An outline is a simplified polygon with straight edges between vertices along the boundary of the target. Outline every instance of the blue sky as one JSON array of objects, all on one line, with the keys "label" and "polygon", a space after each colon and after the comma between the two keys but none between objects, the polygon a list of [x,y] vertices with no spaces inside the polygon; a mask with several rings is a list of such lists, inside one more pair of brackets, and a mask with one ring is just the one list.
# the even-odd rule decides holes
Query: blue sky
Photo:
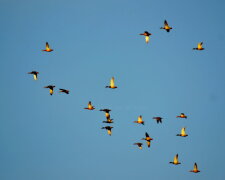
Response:
[{"label": "blue sky", "polygon": [[[51,0],[47,1],[9,0],[0,0],[1,44],[0,79],[2,84],[0,105],[1,109],[0,134],[0,180],[41,180],[83,179],[88,180],[99,179],[148,179],[196,179],[207,180],[216,179],[220,180],[224,179],[225,144],[223,139],[224,135],[225,78],[225,40],[224,1],[220,0],[212,1],[181,1],[177,0],[143,1],[105,1],[101,0],[91,1],[67,1]],[[114,121],[111,138],[103,129],[104,112],[97,111],[102,108],[112,108],[111,115]],[[132,144],[141,141],[146,131],[154,139],[149,150],[145,143],[142,151]],[[165,18],[173,28],[170,33],[160,30]],[[118,89],[113,90],[105,88],[113,75]],[[181,165],[175,166],[168,164],[178,152]],[[175,136],[184,125],[189,136],[185,138]],[[149,44],[145,43],[144,37],[140,36],[145,30],[152,33]],[[39,81],[34,81],[31,75],[26,74],[33,70],[40,71]],[[50,96],[48,90],[43,88],[50,84],[56,85],[55,95]],[[195,51],[191,49],[203,40],[205,51]],[[97,110],[89,111],[82,109],[87,106],[88,101],[92,101]],[[143,126],[133,123],[140,114],[147,125]],[[49,42],[54,51],[50,53],[42,52],[45,47],[45,42]],[[193,166],[196,161],[201,172],[197,174],[189,173]],[[163,124],[157,124],[151,117],[160,116],[164,118]],[[68,95],[58,93],[58,88],[68,89],[72,92]],[[179,119],[175,117],[182,112],[188,115],[188,119]]]}]

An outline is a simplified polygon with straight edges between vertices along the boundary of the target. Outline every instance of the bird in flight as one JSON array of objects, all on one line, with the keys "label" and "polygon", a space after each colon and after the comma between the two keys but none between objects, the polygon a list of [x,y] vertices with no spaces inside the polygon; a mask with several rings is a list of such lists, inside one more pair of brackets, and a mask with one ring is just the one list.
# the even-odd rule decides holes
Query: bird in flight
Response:
[{"label": "bird in flight", "polygon": [[170,163],[176,165],[181,164],[178,160],[178,154],[176,154],[172,163],[171,161]]},{"label": "bird in flight", "polygon": [[63,89],[59,89],[60,91],[58,92],[62,92],[66,94],[69,94],[69,90]]},{"label": "bird in flight", "polygon": [[148,43],[150,39],[150,37],[152,34],[147,31],[144,31],[146,32],[139,34],[145,36],[145,40],[147,44]]},{"label": "bird in flight", "polygon": [[53,92],[55,91],[53,91],[55,87],[54,85],[49,85],[44,87],[45,88],[49,88],[50,95],[53,95]]},{"label": "bird in flight", "polygon": [[134,121],[134,123],[143,124],[144,126],[144,121],[142,120],[142,116],[141,115],[139,116],[137,121]]},{"label": "bird in flight", "polygon": [[113,119],[111,119],[108,117],[106,121],[103,121],[103,123],[113,123]]},{"label": "bird in flight", "polygon": [[161,29],[165,29],[167,32],[171,32],[169,31],[173,28],[169,26],[167,21],[165,19],[164,23],[164,27],[159,28]]},{"label": "bird in flight", "polygon": [[110,81],[110,85],[108,86],[105,87],[107,88],[116,89],[117,87],[116,85],[115,87],[114,77],[112,77]]},{"label": "bird in flight", "polygon": [[110,118],[110,114],[108,113],[112,110],[108,109],[101,109],[98,111],[104,111],[105,113],[106,118]]},{"label": "bird in flight", "polygon": [[164,118],[160,117],[153,117],[153,119],[155,119],[157,123],[158,125],[158,123],[162,123],[162,119]]},{"label": "bird in flight", "polygon": [[180,118],[185,118],[186,120],[187,116],[183,113],[182,113],[178,116],[175,117]]},{"label": "bird in flight", "polygon": [[138,149],[142,149],[142,143],[134,143],[134,145],[136,145],[140,148]]},{"label": "bird in flight", "polygon": [[46,43],[46,48],[43,50],[42,51],[50,52],[54,50],[52,49],[51,49],[47,41]]},{"label": "bird in flight", "polygon": [[30,72],[27,73],[29,74],[33,74],[34,81],[35,80],[37,80],[39,78],[37,77],[39,73],[40,72],[34,71]]},{"label": "bird in flight", "polygon": [[142,138],[142,140],[146,140],[147,146],[150,147],[150,143],[152,139],[153,140],[149,135],[147,132],[145,134],[146,138]]},{"label": "bird in flight", "polygon": [[91,101],[89,101],[88,106],[87,108],[83,108],[89,110],[94,110],[95,109],[94,105],[93,107]]},{"label": "bird in flight", "polygon": [[184,126],[181,130],[181,133],[179,134],[176,135],[178,136],[184,137],[188,136],[185,131],[186,128]]},{"label": "bird in flight", "polygon": [[204,50],[203,46],[202,48],[203,42],[201,42],[199,43],[198,44],[197,48],[193,48],[193,50]]},{"label": "bird in flight", "polygon": [[190,172],[197,173],[201,171],[198,170],[197,163],[194,164],[194,169],[192,170],[190,170]]},{"label": "bird in flight", "polygon": [[114,127],[109,126],[105,126],[105,127],[100,128],[102,129],[106,129],[108,134],[111,136],[112,135],[112,131],[110,130]]}]

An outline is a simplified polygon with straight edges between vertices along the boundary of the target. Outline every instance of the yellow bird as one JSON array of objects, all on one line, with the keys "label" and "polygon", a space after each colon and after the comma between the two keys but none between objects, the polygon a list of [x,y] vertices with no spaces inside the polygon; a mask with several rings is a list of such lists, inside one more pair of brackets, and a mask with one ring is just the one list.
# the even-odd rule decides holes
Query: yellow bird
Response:
[{"label": "yellow bird", "polygon": [[146,131],[145,136],[146,134],[146,138],[142,138],[142,140],[146,140],[147,146],[150,147],[150,143],[152,139],[153,140]]},{"label": "yellow bird", "polygon": [[203,46],[202,48],[203,42],[201,42],[199,43],[198,44],[197,48],[193,48],[193,50],[204,50]]},{"label": "yellow bird", "polygon": [[192,170],[190,170],[190,172],[197,173],[201,171],[198,170],[197,163],[194,164],[194,169]]},{"label": "yellow bird", "polygon": [[134,143],[134,145],[136,145],[140,148],[138,149],[142,149],[142,143]]},{"label": "yellow bird", "polygon": [[91,101],[89,101],[88,106],[87,108],[83,108],[89,110],[94,110],[95,109],[94,105],[93,107]]},{"label": "yellow bird", "polygon": [[181,134],[177,134],[177,136],[185,137],[188,136],[185,131],[186,128],[184,126],[181,130]]},{"label": "yellow bird", "polygon": [[164,22],[164,27],[159,28],[161,29],[165,29],[167,32],[171,32],[169,31],[173,28],[169,26],[166,20]]},{"label": "yellow bird", "polygon": [[118,87],[116,85],[115,87],[114,78],[113,76],[110,81],[110,85],[105,87],[108,88],[114,89]]},{"label": "yellow bird", "polygon": [[179,118],[187,118],[187,116],[183,113],[182,113],[178,116],[175,117]]},{"label": "yellow bird", "polygon": [[146,32],[139,34],[145,36],[145,40],[147,44],[148,43],[150,39],[150,35],[153,35],[147,31],[144,31]]},{"label": "yellow bird", "polygon": [[106,118],[110,118],[110,114],[108,113],[112,110],[108,109],[101,109],[98,111],[104,111],[105,113]]},{"label": "yellow bird", "polygon": [[178,154],[176,154],[174,158],[173,162],[169,162],[175,165],[181,164],[178,160]]},{"label": "yellow bird", "polygon": [[134,121],[134,123],[143,124],[144,126],[144,121],[142,120],[142,116],[141,115],[139,116],[137,121]]},{"label": "yellow bird", "polygon": [[47,41],[46,43],[46,49],[42,50],[43,51],[50,52],[54,50],[52,49],[51,49]]},{"label": "yellow bird", "polygon": [[34,81],[35,80],[37,80],[39,78],[37,77],[39,73],[40,72],[34,71],[30,72],[27,73],[29,74],[33,74]]},{"label": "yellow bird", "polygon": [[45,88],[49,88],[50,95],[53,95],[55,86],[53,85],[49,85],[44,87]]},{"label": "yellow bird", "polygon": [[106,129],[108,134],[111,136],[112,135],[112,131],[110,130],[114,127],[109,126],[105,126],[105,127],[100,128],[102,129]]}]

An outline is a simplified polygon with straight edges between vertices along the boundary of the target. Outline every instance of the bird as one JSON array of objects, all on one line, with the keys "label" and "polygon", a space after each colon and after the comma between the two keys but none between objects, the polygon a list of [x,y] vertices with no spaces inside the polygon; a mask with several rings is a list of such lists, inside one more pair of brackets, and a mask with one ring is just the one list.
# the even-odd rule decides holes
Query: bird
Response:
[{"label": "bird", "polygon": [[197,173],[201,171],[198,170],[197,163],[195,161],[194,168],[195,169],[188,171],[190,172]]},{"label": "bird", "polygon": [[147,31],[145,31],[145,32],[140,34],[140,35],[144,35],[145,36],[145,40],[147,44],[148,43],[150,39],[150,35],[153,35]]},{"label": "bird", "polygon": [[112,135],[112,131],[110,130],[114,127],[109,126],[105,126],[105,127],[100,128],[102,129],[106,129],[108,134],[111,136]]},{"label": "bird", "polygon": [[150,143],[152,139],[153,140],[149,135],[147,132],[145,134],[146,138],[142,138],[141,140],[146,140],[147,146],[150,147]]},{"label": "bird", "polygon": [[112,110],[108,109],[101,109],[98,111],[104,111],[105,113],[106,118],[110,118],[110,114],[108,113]]},{"label": "bird", "polygon": [[69,94],[69,90],[63,89],[59,89],[60,91],[58,92],[63,92],[64,93]]},{"label": "bird", "polygon": [[183,113],[182,113],[178,116],[175,117],[180,118],[185,118],[186,120],[187,116]]},{"label": "bird", "polygon": [[47,41],[46,43],[46,49],[42,50],[43,51],[50,52],[54,50],[52,49],[51,49]]},{"label": "bird", "polygon": [[144,121],[142,120],[142,116],[141,115],[139,116],[137,121],[134,121],[134,123],[143,124],[144,126]]},{"label": "bird", "polygon": [[204,50],[203,46],[202,48],[203,42],[201,42],[199,43],[198,44],[197,48],[193,48],[193,50]]},{"label": "bird", "polygon": [[184,126],[181,130],[181,134],[177,134],[177,136],[185,137],[188,136],[185,131],[186,128]]},{"label": "bird", "polygon": [[116,89],[117,87],[116,85],[115,87],[114,78],[113,76],[110,81],[110,85],[105,87],[107,88]]},{"label": "bird", "polygon": [[177,165],[181,164],[178,160],[178,154],[176,154],[174,158],[173,162],[168,162],[175,165]]},{"label": "bird", "polygon": [[103,121],[103,123],[113,123],[113,119],[111,119],[108,117],[106,121]]},{"label": "bird", "polygon": [[142,143],[134,143],[134,145],[136,145],[140,148],[138,149],[142,149]]},{"label": "bird", "polygon": [[27,73],[29,74],[33,74],[34,81],[35,80],[37,80],[39,78],[37,77],[39,73],[40,72],[34,71],[30,72]]},{"label": "bird", "polygon": [[164,118],[160,117],[153,117],[153,119],[155,119],[157,123],[158,125],[158,123],[162,123],[162,119]]},{"label": "bird", "polygon": [[89,101],[88,106],[87,108],[83,108],[89,110],[94,110],[95,109],[94,105],[93,107],[91,101]]},{"label": "bird", "polygon": [[45,88],[49,88],[50,95],[53,95],[54,91],[53,91],[55,87],[54,85],[50,85],[43,87]]},{"label": "bird", "polygon": [[161,29],[165,29],[167,32],[171,32],[169,31],[173,28],[169,26],[167,21],[165,19],[164,23],[164,27],[159,28]]}]

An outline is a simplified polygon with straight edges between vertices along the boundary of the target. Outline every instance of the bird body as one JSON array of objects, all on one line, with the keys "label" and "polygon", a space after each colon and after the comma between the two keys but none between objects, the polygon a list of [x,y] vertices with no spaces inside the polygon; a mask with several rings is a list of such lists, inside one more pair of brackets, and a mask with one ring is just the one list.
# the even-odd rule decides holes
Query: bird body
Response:
[{"label": "bird body", "polygon": [[105,112],[105,116],[106,118],[110,118],[110,114],[108,113],[112,110],[108,109],[100,109],[100,111],[104,111]]},{"label": "bird body", "polygon": [[194,164],[194,169],[192,170],[190,170],[190,172],[197,173],[201,171],[198,170],[197,163]]},{"label": "bird body", "polygon": [[169,31],[173,28],[169,26],[167,21],[165,19],[164,23],[164,27],[159,28],[161,29],[165,29],[167,32],[171,32]]},{"label": "bird body", "polygon": [[95,109],[94,105],[93,107],[91,101],[89,101],[88,106],[87,108],[83,108],[89,110],[94,110]]},{"label": "bird body", "polygon": [[113,76],[110,80],[110,85],[105,87],[107,88],[116,89],[118,87],[116,86],[115,85],[115,78]]},{"label": "bird body", "polygon": [[39,73],[40,72],[34,71],[30,72],[27,73],[29,74],[33,74],[34,81],[35,80],[37,80],[39,78],[37,77]]},{"label": "bird body", "polygon": [[198,44],[197,48],[193,48],[193,50],[204,50],[203,46],[202,48],[203,42],[201,42],[199,43]]},{"label": "bird body", "polygon": [[142,120],[142,116],[141,115],[139,116],[137,121],[134,121],[134,123],[136,123],[144,125],[144,121]]},{"label": "bird body", "polygon": [[46,43],[46,48],[43,50],[41,51],[50,52],[54,50],[52,49],[51,49],[47,41]]},{"label": "bird body", "polygon": [[50,95],[53,95],[55,86],[53,85],[49,85],[44,87],[45,88],[49,88]]},{"label": "bird body", "polygon": [[184,126],[181,130],[181,133],[179,134],[176,135],[178,136],[184,137],[188,136],[185,131],[186,128]]},{"label": "bird body", "polygon": [[173,162],[169,162],[175,165],[181,164],[178,160],[178,154],[176,154],[174,158]]}]

